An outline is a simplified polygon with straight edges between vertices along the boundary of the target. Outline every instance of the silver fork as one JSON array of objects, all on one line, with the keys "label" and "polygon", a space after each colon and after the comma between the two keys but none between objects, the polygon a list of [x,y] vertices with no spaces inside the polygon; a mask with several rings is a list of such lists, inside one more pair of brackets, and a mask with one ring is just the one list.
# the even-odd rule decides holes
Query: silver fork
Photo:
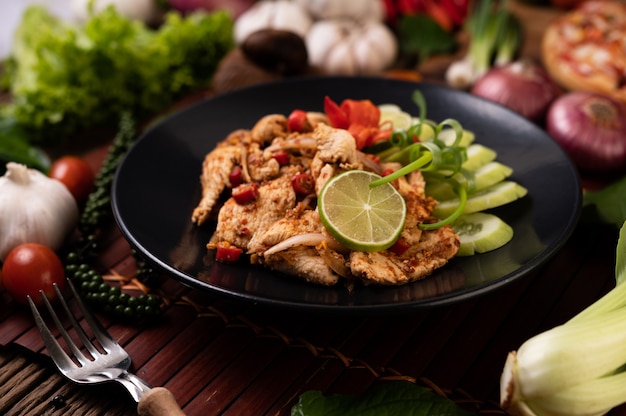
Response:
[{"label": "silver fork", "polygon": [[50,314],[57,328],[71,352],[70,356],[62,346],[61,346],[46,324],[34,301],[28,295],[28,301],[36,323],[49,354],[62,374],[69,379],[77,383],[93,384],[112,381],[122,384],[138,404],[137,409],[139,415],[146,416],[185,416],[170,391],[162,387],[154,388],[137,376],[127,371],[131,364],[131,359],[128,354],[93,316],[85,306],[71,281],[67,281],[79,306],[84,318],[95,338],[100,345],[100,349],[92,342],[71,311],[58,286],[54,286],[59,301],[88,354],[84,353],[68,333],[47,297],[40,291],[43,302]]}]

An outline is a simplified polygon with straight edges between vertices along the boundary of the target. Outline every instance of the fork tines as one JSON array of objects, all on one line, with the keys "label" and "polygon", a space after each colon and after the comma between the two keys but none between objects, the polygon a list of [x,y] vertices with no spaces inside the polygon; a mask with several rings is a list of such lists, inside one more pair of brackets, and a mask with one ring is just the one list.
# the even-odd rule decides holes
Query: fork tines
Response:
[{"label": "fork tines", "polygon": [[[117,343],[91,314],[84,305],[72,282],[68,278],[67,282],[73,293],[85,320],[94,336],[104,351],[100,351],[91,340],[72,312],[59,287],[54,283],[54,287],[57,297],[81,342],[92,357],[89,357],[79,348],[63,325],[61,320],[43,291],[40,291],[41,297],[57,328],[71,352],[81,366],[85,366],[97,356],[110,353],[112,348],[116,347]],[[42,335],[43,341],[50,355],[62,370],[76,369],[76,364],[70,357],[59,343],[46,324],[33,300],[28,296],[29,305],[34,317],[36,325]]]}]

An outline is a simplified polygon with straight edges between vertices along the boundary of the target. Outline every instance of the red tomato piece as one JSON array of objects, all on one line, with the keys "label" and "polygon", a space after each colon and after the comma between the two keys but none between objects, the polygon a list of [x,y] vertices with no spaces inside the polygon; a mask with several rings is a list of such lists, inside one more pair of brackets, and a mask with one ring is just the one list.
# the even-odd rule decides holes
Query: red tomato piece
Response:
[{"label": "red tomato piece", "polygon": [[328,119],[331,126],[336,128],[340,128],[347,129],[350,123],[348,116],[344,110],[327,95],[324,100],[324,111]]},{"label": "red tomato piece", "polygon": [[52,286],[56,283],[61,289],[66,281],[62,262],[54,251],[45,245],[34,243],[24,243],[13,248],[6,257],[2,267],[2,286],[15,300],[21,303],[27,303],[28,294],[36,304],[41,304],[42,300],[38,291],[42,290],[49,299],[56,299],[56,293]]},{"label": "red tomato piece", "polygon": [[302,173],[294,176],[291,181],[292,186],[296,194],[303,195],[307,195],[311,194],[315,192],[315,181],[311,174]]},{"label": "red tomato piece", "polygon": [[254,183],[245,183],[238,186],[232,190],[232,196],[238,204],[245,204],[253,201],[257,198],[259,193],[257,185]]},{"label": "red tomato piece", "polygon": [[341,103],[341,108],[348,117],[350,125],[356,125],[361,126],[364,128],[371,127],[376,128],[379,126],[380,118],[380,109],[369,100],[356,100],[346,99]]},{"label": "red tomato piece", "polygon": [[78,203],[83,203],[92,191],[94,187],[95,175],[93,170],[89,164],[82,158],[74,156],[64,156],[54,161],[49,171],[48,176],[63,183],[73,196]]},{"label": "red tomato piece", "polygon": [[302,132],[306,130],[309,126],[307,118],[307,113],[302,110],[297,109],[292,111],[288,118],[288,130],[295,132]]},{"label": "red tomato piece", "polygon": [[242,249],[234,246],[226,245],[228,246],[218,245],[216,252],[216,260],[222,262],[226,262],[230,263],[238,261],[243,251]]}]

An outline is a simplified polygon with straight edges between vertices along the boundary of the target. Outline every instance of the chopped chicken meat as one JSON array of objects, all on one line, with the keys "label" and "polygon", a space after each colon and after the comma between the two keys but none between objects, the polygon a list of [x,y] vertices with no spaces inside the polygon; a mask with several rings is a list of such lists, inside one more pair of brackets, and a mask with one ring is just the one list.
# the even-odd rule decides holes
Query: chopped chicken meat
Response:
[{"label": "chopped chicken meat", "polygon": [[[262,118],[250,131],[241,130],[233,133],[204,159],[201,181],[203,196],[191,219],[198,225],[202,225],[217,203],[221,194],[230,187],[229,176],[234,167],[239,166],[245,171],[244,181],[257,183],[258,193],[255,199],[242,203],[231,197],[219,208],[216,229],[207,247],[211,249],[223,242],[242,248],[257,263],[279,272],[321,285],[334,285],[343,280],[350,285],[359,280],[365,284],[398,285],[424,278],[447,263],[458,251],[459,239],[450,226],[426,231],[420,229],[419,224],[437,221],[431,214],[437,202],[425,194],[425,184],[421,172],[415,171],[393,182],[406,201],[407,211],[406,223],[401,238],[407,249],[398,255],[392,249],[376,252],[360,252],[347,249],[330,236],[320,221],[316,206],[316,195],[330,178],[346,170],[363,169],[379,172],[395,165],[380,166],[357,150],[355,140],[347,130],[333,128],[322,122],[315,124],[313,130],[301,133],[288,131],[286,117],[278,115],[270,115]],[[302,173],[310,174],[315,179],[315,194],[300,196],[291,185],[292,177]],[[289,153],[289,165],[281,166],[273,156],[278,151]]]}]

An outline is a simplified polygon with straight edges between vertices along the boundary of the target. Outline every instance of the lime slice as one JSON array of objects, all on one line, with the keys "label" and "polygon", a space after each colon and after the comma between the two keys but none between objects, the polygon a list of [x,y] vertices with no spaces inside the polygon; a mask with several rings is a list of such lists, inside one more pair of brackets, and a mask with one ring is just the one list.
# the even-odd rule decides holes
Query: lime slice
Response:
[{"label": "lime slice", "polygon": [[361,170],[351,170],[331,178],[322,189],[318,197],[318,206],[321,221],[331,235],[348,248],[360,251],[379,251],[390,247],[398,238],[403,230],[406,216],[406,204],[404,199],[396,189],[389,183],[371,188],[370,183],[381,178],[379,175]]},{"label": "lime slice", "polygon": [[457,256],[470,256],[476,253],[483,253],[497,249],[503,246],[512,240],[514,233],[512,228],[505,222],[498,217],[492,214],[477,212],[463,215],[456,220],[451,226],[459,236],[460,244]]},{"label": "lime slice", "polygon": [[[526,195],[528,190],[514,181],[505,180],[468,196],[468,198],[463,213],[470,213],[482,211],[492,208],[510,203]],[[459,205],[459,199],[455,197],[447,200],[440,201],[432,213],[439,218],[445,218],[454,212]]]},{"label": "lime slice", "polygon": [[383,104],[379,105],[380,113],[380,124],[391,122],[394,130],[399,129],[406,130],[410,128],[412,124],[412,119],[411,115],[405,112],[398,106],[394,104]]}]

